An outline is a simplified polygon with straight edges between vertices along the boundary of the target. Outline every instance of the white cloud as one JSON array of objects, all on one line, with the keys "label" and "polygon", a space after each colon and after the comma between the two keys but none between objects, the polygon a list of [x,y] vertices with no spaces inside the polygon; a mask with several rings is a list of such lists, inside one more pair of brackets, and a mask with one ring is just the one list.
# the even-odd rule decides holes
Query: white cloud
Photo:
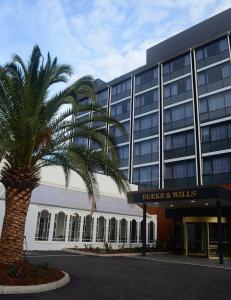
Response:
[{"label": "white cloud", "polygon": [[122,1],[112,0],[80,0],[76,1],[68,0],[38,0],[34,1],[11,0],[0,3],[0,26],[7,29],[2,31],[0,43],[1,50],[0,55],[1,61],[8,60],[10,54],[16,52],[26,58],[29,54],[34,43],[38,43],[44,52],[49,50],[53,56],[57,56],[62,62],[71,64],[75,72],[74,78],[87,74],[102,78],[106,81],[110,80],[144,64],[146,56],[146,49],[178,32],[187,28],[217,12],[229,7],[230,1],[224,0],[220,2],[216,0],[163,0],[159,1],[151,0],[126,0]]}]

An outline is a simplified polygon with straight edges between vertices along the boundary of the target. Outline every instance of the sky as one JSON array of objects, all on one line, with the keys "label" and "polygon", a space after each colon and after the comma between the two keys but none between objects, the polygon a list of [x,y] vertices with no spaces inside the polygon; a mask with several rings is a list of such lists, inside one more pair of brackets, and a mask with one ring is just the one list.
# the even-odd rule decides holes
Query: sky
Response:
[{"label": "sky", "polygon": [[23,59],[27,60],[34,45],[38,44],[44,56],[49,51],[53,57],[57,56],[60,63],[66,63],[71,65],[74,71],[71,81],[88,74],[106,81],[110,80],[145,64],[146,56],[146,49],[173,35],[230,7],[230,0],[119,0],[0,0],[0,26],[1,30],[0,47],[0,65],[4,64],[10,60],[13,54],[18,53]]}]

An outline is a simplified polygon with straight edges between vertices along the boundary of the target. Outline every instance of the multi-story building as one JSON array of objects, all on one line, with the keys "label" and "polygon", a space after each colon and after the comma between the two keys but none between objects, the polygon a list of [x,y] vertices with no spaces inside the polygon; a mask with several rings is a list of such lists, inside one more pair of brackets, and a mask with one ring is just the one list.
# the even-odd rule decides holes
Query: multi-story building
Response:
[{"label": "multi-story building", "polygon": [[130,182],[139,185],[140,189],[188,188],[198,186],[231,183],[231,39],[230,35],[231,27],[231,8],[170,38],[148,49],[147,52],[145,65],[107,83],[99,82],[97,94],[97,101],[107,108],[110,115],[118,119],[124,126],[128,134],[124,135],[117,129],[107,126],[108,130],[115,136],[120,160],[120,167]]}]

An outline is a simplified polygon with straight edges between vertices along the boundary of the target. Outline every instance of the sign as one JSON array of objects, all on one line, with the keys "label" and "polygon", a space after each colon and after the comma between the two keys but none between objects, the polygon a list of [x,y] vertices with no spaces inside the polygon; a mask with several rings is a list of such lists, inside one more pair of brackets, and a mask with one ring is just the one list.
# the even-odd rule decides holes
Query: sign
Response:
[{"label": "sign", "polygon": [[197,186],[197,187],[185,189],[163,189],[147,191],[128,192],[127,197],[129,203],[147,203],[156,202],[173,201],[184,200],[188,201],[188,200],[211,199],[227,199],[231,197],[231,192],[224,189],[218,186]]}]

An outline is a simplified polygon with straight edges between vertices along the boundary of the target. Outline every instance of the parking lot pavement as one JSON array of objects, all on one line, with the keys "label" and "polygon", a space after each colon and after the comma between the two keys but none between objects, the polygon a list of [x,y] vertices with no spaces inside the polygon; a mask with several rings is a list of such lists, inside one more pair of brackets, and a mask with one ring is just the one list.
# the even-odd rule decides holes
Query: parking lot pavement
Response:
[{"label": "parking lot pavement", "polygon": [[231,285],[231,270],[227,269],[219,269],[208,267],[202,267],[194,265],[180,264],[154,260],[128,257],[109,257],[111,258],[100,257],[82,256],[59,252],[37,252],[31,254],[30,260],[34,262],[49,262],[70,274],[71,282],[68,286],[58,290],[39,294],[27,295],[2,295],[1,299],[5,300],[8,299],[15,300],[20,299],[27,300],[31,299],[35,300],[39,299],[44,300],[50,299],[59,300],[123,300],[166,300],[172,300],[176,299],[183,300],[210,300],[217,299],[221,300],[231,299],[230,287]]}]

